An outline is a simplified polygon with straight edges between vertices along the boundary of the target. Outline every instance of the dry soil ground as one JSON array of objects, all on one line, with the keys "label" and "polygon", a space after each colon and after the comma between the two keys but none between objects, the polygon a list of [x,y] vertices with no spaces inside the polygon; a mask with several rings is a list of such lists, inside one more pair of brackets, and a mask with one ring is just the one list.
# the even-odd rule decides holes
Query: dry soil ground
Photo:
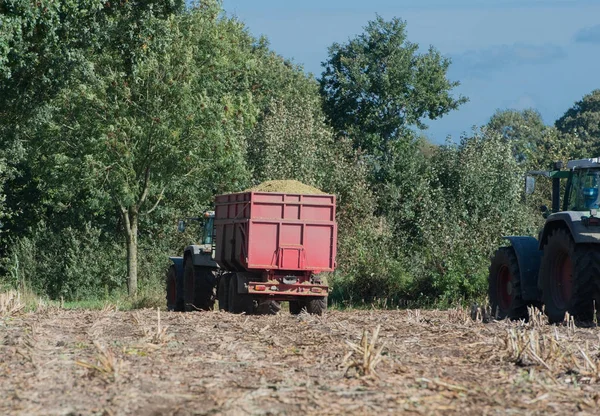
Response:
[{"label": "dry soil ground", "polygon": [[[52,308],[0,317],[0,414],[186,415],[191,414],[497,414],[600,414],[600,329],[542,325],[538,318],[527,324],[503,322],[482,323],[472,321],[465,310],[433,311],[385,311],[373,310],[331,311],[324,317],[306,315],[244,316],[218,312],[170,313],[153,310],[122,312],[109,307],[101,311],[72,311]],[[349,343],[359,344],[364,330],[371,334],[379,324],[382,328],[376,340],[368,339],[369,358],[354,352]],[[375,374],[360,376],[369,364],[375,362]]]}]

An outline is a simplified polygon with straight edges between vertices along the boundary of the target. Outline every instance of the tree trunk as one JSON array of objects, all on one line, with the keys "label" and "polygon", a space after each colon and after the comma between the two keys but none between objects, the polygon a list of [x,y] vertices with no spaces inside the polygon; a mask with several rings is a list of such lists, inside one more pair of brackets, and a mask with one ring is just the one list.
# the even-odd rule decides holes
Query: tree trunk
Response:
[{"label": "tree trunk", "polygon": [[124,222],[126,234],[127,258],[127,271],[128,269],[127,282],[128,292],[129,296],[136,296],[137,292],[138,264],[137,260],[138,244],[138,215],[137,210],[130,208],[129,209],[123,208],[121,210]]}]

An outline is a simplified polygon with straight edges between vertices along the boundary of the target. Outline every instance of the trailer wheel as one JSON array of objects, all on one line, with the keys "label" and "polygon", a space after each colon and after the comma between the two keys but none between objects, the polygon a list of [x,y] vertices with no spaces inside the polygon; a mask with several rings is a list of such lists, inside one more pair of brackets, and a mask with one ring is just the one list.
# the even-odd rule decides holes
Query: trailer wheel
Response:
[{"label": "trailer wheel", "polygon": [[174,265],[171,265],[168,270],[166,276],[166,289],[167,311],[175,311],[177,306],[177,287],[176,270]]},{"label": "trailer wheel", "polygon": [[236,274],[232,274],[229,286],[229,293],[228,304],[229,312],[236,314],[246,313],[248,315],[253,313],[254,306],[253,299],[248,295],[238,293],[238,278]]},{"label": "trailer wheel", "polygon": [[272,300],[263,300],[258,302],[258,305],[256,309],[256,313],[260,315],[276,315],[280,312],[281,308],[280,302]]},{"label": "trailer wheel", "polygon": [[219,310],[228,311],[229,309],[228,304],[229,306],[229,288],[232,275],[228,273],[229,274],[222,274],[219,278],[219,283],[217,293],[217,297],[219,306]]},{"label": "trailer wheel", "polygon": [[315,298],[310,298],[306,303],[306,309],[309,314],[322,315],[324,314],[327,308],[327,299],[324,297],[319,297]]},{"label": "trailer wheel", "polygon": [[571,302],[573,290],[573,271],[574,261],[573,256],[575,249],[575,245],[569,233],[563,229],[556,229],[551,233],[543,250],[543,256],[541,261],[540,274],[542,293],[542,297],[545,308],[545,312],[551,324],[562,322]]},{"label": "trailer wheel", "polygon": [[194,266],[191,257],[186,257],[184,264],[184,282],[185,288],[184,292],[185,308],[186,311],[202,310],[213,310],[215,298],[214,290],[216,282],[212,269],[206,267]]},{"label": "trailer wheel", "polygon": [[514,320],[528,318],[527,304],[522,298],[521,275],[516,255],[512,247],[502,247],[497,250],[492,259],[489,270],[488,283],[488,294],[490,301],[492,315],[497,319],[503,319],[507,317]]},{"label": "trailer wheel", "polygon": [[303,305],[298,301],[289,301],[289,311],[292,315],[296,315],[300,314],[303,308]]}]

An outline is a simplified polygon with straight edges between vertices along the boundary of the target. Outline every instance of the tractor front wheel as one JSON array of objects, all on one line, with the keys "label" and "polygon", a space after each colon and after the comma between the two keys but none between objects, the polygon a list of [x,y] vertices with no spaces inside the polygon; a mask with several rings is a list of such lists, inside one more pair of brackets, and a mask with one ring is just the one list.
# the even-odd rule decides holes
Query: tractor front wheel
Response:
[{"label": "tractor front wheel", "polygon": [[492,313],[496,319],[503,319],[507,317],[511,319],[527,319],[528,315],[527,308],[527,304],[522,297],[521,280],[520,271],[516,255],[512,247],[502,247],[497,250],[492,260],[489,270],[488,285],[488,293],[492,309]]}]

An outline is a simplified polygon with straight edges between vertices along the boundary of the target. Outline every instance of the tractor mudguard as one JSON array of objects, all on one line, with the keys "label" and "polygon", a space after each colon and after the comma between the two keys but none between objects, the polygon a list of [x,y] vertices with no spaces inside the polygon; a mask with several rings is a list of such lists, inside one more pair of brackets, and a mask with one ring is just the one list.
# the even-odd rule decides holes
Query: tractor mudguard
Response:
[{"label": "tractor mudguard", "polygon": [[596,225],[585,225],[581,218],[590,217],[590,211],[564,211],[550,215],[547,219],[539,241],[539,247],[541,250],[545,243],[551,230],[557,226],[564,225],[568,228],[575,244],[586,243],[600,243],[600,226]]},{"label": "tractor mudguard", "polygon": [[513,248],[516,255],[520,273],[521,281],[522,299],[528,301],[538,301],[541,297],[538,287],[538,275],[542,256],[542,252],[539,248],[538,240],[536,238],[527,236],[508,236],[503,238],[508,240]]},{"label": "tractor mudguard", "polygon": [[190,245],[185,248],[184,253],[184,257],[190,255],[192,259],[194,266],[208,267],[216,269],[220,267],[218,265],[215,261],[212,256],[212,247],[209,245]]},{"label": "tractor mudguard", "polygon": [[183,263],[183,257],[169,257],[175,267],[176,272],[176,276],[177,282],[182,281],[183,277],[183,272],[184,268]]},{"label": "tractor mudguard", "polygon": [[[176,289],[177,297],[181,299],[181,306],[183,309],[183,297],[182,299],[184,288],[184,261],[183,257],[168,257],[172,261],[175,268],[176,276]],[[181,309],[177,309],[177,305],[175,310],[183,310]]]}]

